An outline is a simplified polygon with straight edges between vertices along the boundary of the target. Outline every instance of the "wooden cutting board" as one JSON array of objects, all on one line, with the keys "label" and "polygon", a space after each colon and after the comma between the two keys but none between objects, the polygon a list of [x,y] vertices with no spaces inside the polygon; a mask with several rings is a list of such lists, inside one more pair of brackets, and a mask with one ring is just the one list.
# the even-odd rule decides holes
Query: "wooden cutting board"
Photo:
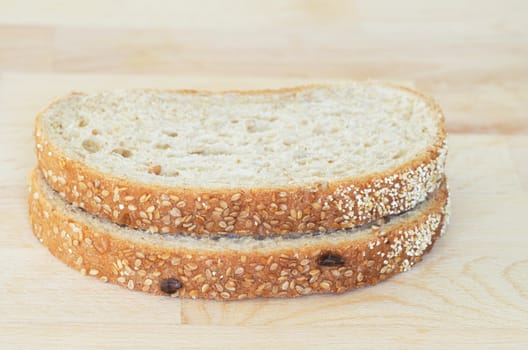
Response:
[{"label": "wooden cutting board", "polygon": [[[528,212],[528,29],[524,23],[528,9],[524,2],[476,2],[466,6],[450,0],[437,4],[409,1],[392,8],[367,1],[298,2],[293,1],[229,5],[197,5],[166,2],[162,11],[145,4],[123,9],[121,4],[94,0],[80,8],[61,0],[42,2],[0,2],[0,268],[0,349],[121,348],[217,349],[226,348],[300,349],[401,348],[528,348],[528,229],[524,219]],[[51,99],[72,89],[85,91],[132,87],[217,89],[279,87],[304,83],[370,78],[403,82],[435,96],[445,111],[449,132],[448,178],[452,196],[452,214],[449,229],[425,260],[414,269],[378,285],[337,296],[313,296],[294,299],[224,302],[172,299],[133,292],[80,275],[52,257],[33,236],[27,219],[26,176],[35,164],[32,136],[33,116]],[[116,14],[112,20],[100,14],[102,10]],[[200,22],[190,20],[199,14],[204,16]]]}]

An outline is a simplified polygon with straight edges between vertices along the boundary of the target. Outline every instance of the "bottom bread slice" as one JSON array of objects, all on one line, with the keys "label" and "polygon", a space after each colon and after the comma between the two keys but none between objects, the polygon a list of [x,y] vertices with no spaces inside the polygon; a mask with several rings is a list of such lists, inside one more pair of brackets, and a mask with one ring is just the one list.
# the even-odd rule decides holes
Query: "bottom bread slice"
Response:
[{"label": "bottom bread slice", "polygon": [[91,215],[70,205],[49,187],[38,171],[32,173],[29,201],[30,217],[34,233],[53,255],[71,267],[105,282],[111,282],[132,290],[138,290],[155,294],[182,297],[220,299],[224,300],[260,297],[293,297],[315,293],[341,293],[354,288],[375,284],[397,273],[406,271],[422,259],[445,229],[447,224],[448,191],[445,183],[424,202],[409,212],[357,228],[321,234],[292,235],[259,239],[248,237],[208,237],[196,238],[180,235],[160,235],[122,227]]}]

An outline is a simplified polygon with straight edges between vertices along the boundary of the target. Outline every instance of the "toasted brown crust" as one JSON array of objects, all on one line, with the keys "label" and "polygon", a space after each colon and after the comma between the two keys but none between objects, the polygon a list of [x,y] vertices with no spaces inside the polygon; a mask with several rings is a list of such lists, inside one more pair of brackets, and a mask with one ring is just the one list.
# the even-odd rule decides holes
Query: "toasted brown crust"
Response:
[{"label": "toasted brown crust", "polygon": [[139,239],[132,241],[118,237],[95,227],[81,217],[85,213],[72,215],[76,211],[69,205],[59,207],[40,186],[47,186],[34,172],[29,199],[30,218],[35,235],[55,256],[71,267],[106,282],[114,283],[126,288],[162,295],[167,295],[163,290],[176,292],[171,296],[227,300],[260,297],[293,297],[315,293],[342,293],[348,290],[377,283],[399,272],[405,271],[421,260],[445,229],[447,222],[448,193],[445,183],[428,200],[420,211],[401,222],[372,227],[372,233],[339,244],[333,243],[331,239],[320,240],[316,245],[300,246],[296,249],[280,247],[271,251],[254,250],[250,252],[227,250],[188,249],[173,246],[169,248],[163,245],[163,236],[159,236],[159,245]]},{"label": "toasted brown crust", "polygon": [[[194,235],[217,233],[221,234],[234,233],[240,235],[259,235],[301,233],[349,228],[368,223],[388,215],[396,215],[412,208],[437,189],[444,173],[446,153],[444,118],[440,109],[433,100],[409,89],[393,86],[393,88],[406,90],[424,100],[439,114],[437,142],[414,159],[390,171],[339,181],[318,184],[308,187],[258,188],[232,188],[220,189],[167,187],[120,178],[97,170],[77,160],[71,159],[59,148],[51,143],[41,123],[43,111],[37,116],[35,134],[38,165],[50,185],[72,204],[98,216],[108,219],[116,223],[157,233],[174,233]],[[277,90],[287,92],[301,91],[311,86]],[[248,94],[265,94],[271,90],[242,92]],[[202,94],[209,92],[178,91],[175,93]]]}]

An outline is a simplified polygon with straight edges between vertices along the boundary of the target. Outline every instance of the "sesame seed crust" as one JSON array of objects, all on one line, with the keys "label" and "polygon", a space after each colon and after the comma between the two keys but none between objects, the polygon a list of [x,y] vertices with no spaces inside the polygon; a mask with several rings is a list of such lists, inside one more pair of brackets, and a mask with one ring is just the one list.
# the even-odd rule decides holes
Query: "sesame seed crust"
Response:
[{"label": "sesame seed crust", "polygon": [[[147,230],[154,233],[198,235],[217,234],[257,235],[261,236],[326,231],[356,227],[389,215],[395,215],[410,210],[438,188],[444,175],[447,151],[444,118],[440,109],[434,101],[412,90],[394,86],[393,88],[406,90],[426,102],[438,115],[438,133],[435,143],[412,160],[388,171],[339,181],[313,184],[307,187],[247,188],[230,188],[210,190],[206,188],[187,188],[169,187],[122,178],[100,171],[81,161],[69,158],[63,151],[51,142],[42,124],[43,111],[37,116],[35,129],[36,151],[38,165],[50,186],[69,202],[95,215],[132,228]],[[248,93],[266,93],[260,91]]]},{"label": "sesame seed crust", "polygon": [[[162,290],[169,291],[171,297],[231,300],[260,297],[294,297],[317,293],[342,293],[352,289],[375,284],[388,278],[397,273],[406,271],[421,260],[444,231],[447,223],[448,192],[445,183],[422,205],[420,211],[396,223],[389,222],[379,225],[372,225],[368,234],[336,244],[332,243],[332,239],[319,240],[316,244],[300,246],[295,249],[279,246],[270,251],[254,250],[250,251],[193,249],[164,245],[164,236],[138,232],[158,237],[156,244],[139,240],[132,241],[112,235],[82,219],[86,214],[65,203],[56,193],[50,195],[51,190],[42,187],[46,185],[35,170],[32,177],[29,198],[30,217],[34,234],[51,253],[66,264],[86,275],[130,289],[161,295],[170,295]],[[321,265],[321,256],[325,257],[326,264]]]}]

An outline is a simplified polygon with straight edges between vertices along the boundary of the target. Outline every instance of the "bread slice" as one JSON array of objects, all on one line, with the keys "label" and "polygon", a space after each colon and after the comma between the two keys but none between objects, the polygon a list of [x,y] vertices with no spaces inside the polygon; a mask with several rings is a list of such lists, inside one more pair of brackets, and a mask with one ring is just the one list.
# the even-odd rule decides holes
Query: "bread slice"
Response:
[{"label": "bread slice", "polygon": [[445,183],[425,201],[412,210],[397,216],[387,218],[384,223],[370,224],[358,228],[324,233],[268,237],[260,240],[252,237],[231,236],[191,237],[187,235],[163,235],[122,227],[89,214],[69,204],[50,188],[37,170],[33,173],[29,199],[30,218],[35,235],[55,256],[71,267],[105,282],[111,282],[127,288],[157,294],[184,297],[220,299],[240,299],[258,297],[298,296],[315,293],[341,293],[354,288],[375,284],[399,272],[406,271],[422,259],[445,229],[447,224],[448,193]]},{"label": "bread slice", "polygon": [[241,92],[165,91],[140,90],[103,92],[94,94],[73,93],[54,102],[38,115],[36,123],[36,152],[39,164],[49,184],[72,204],[116,223],[153,232],[197,235],[216,233],[247,235],[290,234],[350,228],[411,209],[438,188],[443,176],[446,153],[444,119],[439,108],[432,100],[406,88],[374,83],[358,83],[332,86],[313,86],[278,90]]}]

